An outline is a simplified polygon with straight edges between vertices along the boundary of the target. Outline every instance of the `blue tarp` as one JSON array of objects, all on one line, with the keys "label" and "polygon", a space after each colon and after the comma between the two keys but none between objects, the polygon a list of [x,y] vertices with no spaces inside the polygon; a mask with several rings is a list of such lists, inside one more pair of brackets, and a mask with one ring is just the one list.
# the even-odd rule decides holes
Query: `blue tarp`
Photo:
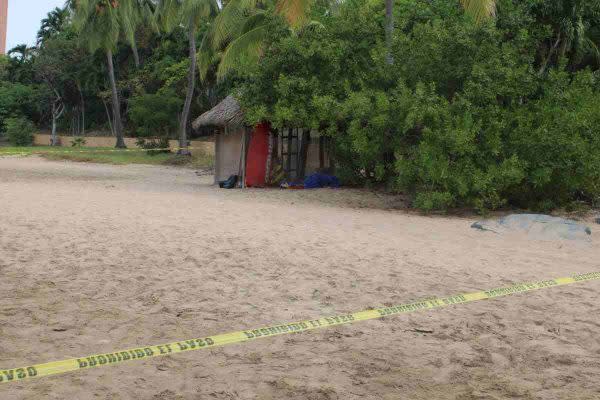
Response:
[{"label": "blue tarp", "polygon": [[340,185],[339,179],[337,177],[325,174],[315,173],[305,178],[304,185],[305,189],[312,189],[328,187],[334,188],[338,188]]}]

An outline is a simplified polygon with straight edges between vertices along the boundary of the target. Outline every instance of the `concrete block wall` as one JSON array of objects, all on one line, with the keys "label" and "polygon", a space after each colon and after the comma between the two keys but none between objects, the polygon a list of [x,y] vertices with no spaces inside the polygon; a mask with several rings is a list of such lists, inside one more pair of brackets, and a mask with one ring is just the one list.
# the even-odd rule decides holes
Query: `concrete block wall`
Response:
[{"label": "concrete block wall", "polygon": [[[214,138],[210,138],[209,140],[192,140],[190,144],[192,154],[205,154],[214,156],[215,152],[215,147]],[[85,147],[106,147],[110,148],[114,147],[116,139],[113,137],[84,137],[86,142]],[[40,146],[48,146],[50,143],[50,135],[46,134],[36,134],[34,138],[34,144]],[[74,137],[60,135],[60,142],[62,147],[71,147]],[[125,138],[126,146],[131,149],[139,148],[136,145],[136,138]],[[170,147],[173,149],[177,149],[180,143],[176,140],[170,140]]]}]

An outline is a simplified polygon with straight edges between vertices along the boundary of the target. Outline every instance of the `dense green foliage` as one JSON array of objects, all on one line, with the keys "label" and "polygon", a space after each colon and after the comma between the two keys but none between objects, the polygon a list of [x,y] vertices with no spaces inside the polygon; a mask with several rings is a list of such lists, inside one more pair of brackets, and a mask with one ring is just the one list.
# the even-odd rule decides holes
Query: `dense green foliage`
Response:
[{"label": "dense green foliage", "polygon": [[0,83],[0,126],[5,126],[6,119],[12,117],[26,115],[34,117],[39,115],[39,109],[36,100],[39,100],[41,92],[40,87],[36,85],[26,85],[19,83],[15,83],[4,81]]},{"label": "dense green foliage", "polygon": [[33,123],[29,120],[23,117],[12,117],[5,120],[6,132],[9,143],[14,146],[31,146],[33,143],[35,127]]},{"label": "dense green foliage", "polygon": [[563,206],[575,201],[598,202],[600,198],[600,80],[597,51],[600,2],[504,0],[499,2],[497,19],[480,25],[465,17],[457,1],[407,1],[396,4],[396,24],[398,29],[393,42],[394,65],[386,64],[382,24],[383,4],[366,0],[350,0],[337,13],[321,18],[323,28],[307,29],[297,34],[284,34],[282,24],[273,19],[268,49],[257,66],[242,73],[238,89],[251,122],[270,120],[276,127],[291,126],[317,129],[333,138],[339,175],[350,183],[379,183],[413,195],[415,206],[424,209],[443,209],[460,206],[493,209],[508,205],[540,209]]},{"label": "dense green foliage", "polygon": [[177,115],[181,108],[182,102],[175,94],[173,90],[166,90],[159,93],[153,94],[146,94],[134,97],[130,101],[130,108],[129,112],[131,121],[137,128],[136,132],[140,137],[162,136],[168,138],[170,134],[178,126]]},{"label": "dense green foliage", "polygon": [[107,24],[95,27],[96,20],[82,18],[76,35],[69,10],[54,10],[43,23],[35,50],[21,45],[0,63],[0,123],[11,117],[25,116],[43,127],[58,119],[59,126],[78,135],[88,129],[115,129],[114,94],[107,75],[106,56],[96,47],[114,53],[118,106],[126,132],[143,137],[185,139],[189,101],[194,82],[193,38],[198,41],[201,80],[193,93],[191,117],[199,115],[232,91],[242,102],[249,125],[269,120],[275,128],[289,127],[310,128],[328,136],[337,173],[346,184],[377,185],[412,195],[416,207],[426,210],[469,207],[485,210],[511,206],[543,210],[583,202],[597,205],[600,199],[600,0],[398,0],[393,7],[394,30],[386,42],[386,2],[378,0],[314,1],[305,0],[231,1],[216,4],[208,0],[123,0],[117,3],[104,0],[85,0],[87,16],[103,17]]}]

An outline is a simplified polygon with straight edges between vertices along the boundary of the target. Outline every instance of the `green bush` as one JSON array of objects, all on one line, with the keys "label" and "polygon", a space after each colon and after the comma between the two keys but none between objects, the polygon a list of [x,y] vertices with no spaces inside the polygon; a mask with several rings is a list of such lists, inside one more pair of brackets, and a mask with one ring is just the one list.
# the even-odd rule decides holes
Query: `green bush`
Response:
[{"label": "green bush", "polygon": [[541,209],[548,208],[549,201],[556,206],[564,206],[574,201],[583,200],[593,204],[600,196],[600,107],[598,107],[599,91],[594,89],[598,84],[598,78],[588,72],[577,73],[573,76],[565,72],[556,72],[551,74],[540,98],[531,102],[516,113],[514,128],[509,131],[508,142],[511,151],[526,163],[526,178],[516,191],[511,196],[517,205]]},{"label": "green bush", "polygon": [[27,85],[19,83],[15,83],[0,81],[0,125],[6,125],[8,119],[15,116],[27,116],[31,117],[37,114],[36,110],[41,102],[39,95],[39,87],[32,85]]},{"label": "green bush", "polygon": [[424,211],[445,211],[454,204],[455,199],[451,193],[447,192],[423,192],[416,195],[414,202],[414,206]]},{"label": "green bush", "polygon": [[169,137],[171,132],[175,130],[179,125],[178,114],[182,105],[182,101],[173,90],[166,90],[156,94],[147,94],[135,97],[130,100],[131,106],[129,113],[131,120],[137,128],[136,132],[139,137]]},{"label": "green bush", "polygon": [[5,121],[6,134],[9,141],[13,146],[29,146],[33,145],[35,128],[34,124],[26,118],[22,117],[15,117],[11,118],[7,118]]}]

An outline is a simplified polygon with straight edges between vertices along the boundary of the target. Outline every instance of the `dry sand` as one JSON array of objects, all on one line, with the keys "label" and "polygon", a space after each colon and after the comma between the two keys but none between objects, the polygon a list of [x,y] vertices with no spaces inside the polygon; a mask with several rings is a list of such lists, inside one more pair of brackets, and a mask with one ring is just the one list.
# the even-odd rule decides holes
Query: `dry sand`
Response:
[{"label": "dry sand", "polygon": [[[529,241],[470,230],[473,218],[425,217],[398,211],[359,208],[374,205],[394,208],[396,201],[359,191],[223,191],[210,186],[211,177],[199,177],[190,170],[143,166],[117,166],[52,162],[34,158],[0,159],[0,369],[189,338],[403,302],[434,295],[446,295],[528,281],[600,270],[598,240],[589,244]],[[511,297],[245,344],[0,386],[0,399],[409,399],[587,399],[600,397],[600,281]],[[599,225],[592,226],[594,236],[600,235]]]}]

